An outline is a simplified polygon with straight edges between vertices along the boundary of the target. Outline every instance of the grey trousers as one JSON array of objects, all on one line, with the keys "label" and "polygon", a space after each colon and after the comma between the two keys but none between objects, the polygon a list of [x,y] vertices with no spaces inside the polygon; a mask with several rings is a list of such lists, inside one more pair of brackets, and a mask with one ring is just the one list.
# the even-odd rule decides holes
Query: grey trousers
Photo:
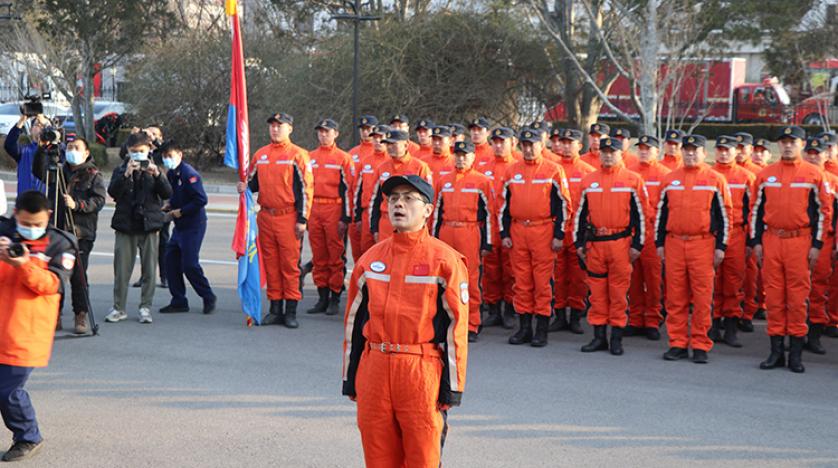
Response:
[{"label": "grey trousers", "polygon": [[140,308],[151,308],[156,285],[156,276],[158,257],[158,232],[139,234],[129,234],[116,231],[115,235],[114,270],[114,290],[113,309],[126,312],[126,305],[128,289],[138,249],[140,254],[142,286]]}]

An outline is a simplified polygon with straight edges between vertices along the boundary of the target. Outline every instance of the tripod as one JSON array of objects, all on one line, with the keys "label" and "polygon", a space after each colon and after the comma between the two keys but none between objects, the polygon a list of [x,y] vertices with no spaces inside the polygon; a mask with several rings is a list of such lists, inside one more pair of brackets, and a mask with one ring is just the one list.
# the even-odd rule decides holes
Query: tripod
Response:
[{"label": "tripod", "polygon": [[64,227],[67,231],[58,228],[61,211],[59,201],[68,193],[67,188],[67,183],[64,174],[63,164],[59,162],[54,164],[50,163],[46,175],[45,185],[49,191],[50,181],[54,182],[55,188],[55,195],[52,224],[58,233],[70,241],[73,246],[75,255],[77,260],[74,265],[72,275],[77,275],[83,290],[83,295],[87,316],[90,324],[91,336],[98,335],[98,324],[96,323],[89,297],[89,288],[86,276],[86,265],[82,265],[81,258],[81,253],[77,239],[69,235],[68,231],[73,234],[77,233],[72,211],[65,206],[63,212],[65,216]]}]

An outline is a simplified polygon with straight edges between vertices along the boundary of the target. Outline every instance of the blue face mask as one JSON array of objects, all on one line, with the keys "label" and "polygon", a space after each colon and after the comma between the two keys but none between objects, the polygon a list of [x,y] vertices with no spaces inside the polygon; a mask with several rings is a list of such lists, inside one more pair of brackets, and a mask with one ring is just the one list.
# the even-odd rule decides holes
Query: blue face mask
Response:
[{"label": "blue face mask", "polygon": [[27,227],[21,226],[18,222],[17,227],[18,233],[24,238],[28,240],[36,240],[42,238],[46,233],[46,228],[34,227]]},{"label": "blue face mask", "polygon": [[72,165],[78,165],[83,163],[86,159],[84,155],[81,151],[73,150],[67,150],[65,154],[67,162]]},{"label": "blue face mask", "polygon": [[171,170],[175,169],[179,166],[180,162],[172,158],[163,158],[162,163],[163,161],[163,165],[166,169]]},{"label": "blue face mask", "polygon": [[148,153],[142,152],[133,152],[129,153],[131,160],[136,161],[144,161],[148,160]]}]

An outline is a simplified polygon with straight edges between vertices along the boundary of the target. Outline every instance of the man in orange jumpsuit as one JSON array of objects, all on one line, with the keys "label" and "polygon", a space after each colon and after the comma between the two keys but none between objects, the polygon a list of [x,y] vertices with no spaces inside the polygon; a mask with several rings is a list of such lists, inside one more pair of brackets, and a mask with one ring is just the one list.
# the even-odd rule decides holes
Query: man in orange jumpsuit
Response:
[{"label": "man in orange jumpsuit", "polygon": [[713,302],[713,324],[708,336],[715,342],[723,342],[732,347],[738,348],[742,346],[737,337],[738,323],[743,314],[744,288],[746,269],[746,249],[748,214],[755,175],[735,162],[735,154],[738,138],[730,136],[719,136],[716,141],[714,170],[724,176],[731,194],[732,208],[730,215],[730,232],[724,259],[716,272]]},{"label": "man in orange jumpsuit", "polygon": [[656,218],[656,244],[659,257],[663,260],[666,272],[666,324],[669,335],[670,349],[662,356],[666,360],[677,360],[689,357],[688,347],[693,349],[693,363],[708,363],[708,353],[714,344],[707,334],[711,323],[714,271],[724,259],[729,234],[732,205],[725,178],[704,163],[706,138],[699,135],[686,135],[683,144],[683,166],[664,177]]},{"label": "man in orange jumpsuit", "polygon": [[494,156],[494,154],[488,139],[490,132],[490,125],[488,119],[482,117],[478,117],[469,123],[468,128],[471,138],[471,140],[475,147],[476,161],[475,165],[480,165],[480,163],[491,160]]},{"label": "man in orange jumpsuit", "polygon": [[359,257],[375,243],[374,236],[370,230],[369,209],[369,204],[373,196],[373,191],[376,186],[375,171],[379,165],[389,160],[386,143],[383,141],[391,127],[384,125],[378,125],[371,132],[374,148],[374,153],[362,161],[356,167],[356,179],[353,198],[354,221],[359,227],[361,234],[361,248],[359,252]]},{"label": "man in orange jumpsuit", "polygon": [[[764,290],[761,271],[757,265],[755,256],[751,255],[746,258],[746,277],[744,285],[745,304],[743,315],[739,322],[739,330],[748,333],[755,331],[751,320],[755,318],[765,320],[765,313]],[[743,166],[757,176],[771,158],[768,141],[762,138],[753,141],[753,149],[750,155],[750,163]],[[749,134],[743,133],[737,135],[737,141],[742,140],[737,147],[737,157],[749,149],[747,143]],[[742,160],[746,161],[742,155]]]},{"label": "man in orange jumpsuit", "polygon": [[663,179],[671,171],[658,160],[659,142],[655,136],[644,135],[638,138],[638,163],[629,168],[643,178],[649,202],[649,208],[646,212],[646,229],[645,244],[640,256],[634,263],[629,291],[629,318],[628,325],[624,331],[624,336],[644,335],[650,340],[656,341],[660,339],[659,325],[662,319],[661,309],[662,289],[662,269],[661,260],[657,255],[654,234],[654,226],[657,206],[660,199],[661,186]]},{"label": "man in orange jumpsuit", "polygon": [[[562,249],[567,224],[572,207],[566,177],[561,167],[544,159],[541,138],[536,131],[525,129],[520,137],[523,160],[508,167],[504,177],[502,207],[500,215],[502,246],[511,250],[511,260],[515,276],[514,307],[519,316],[519,329],[509,340],[510,344],[516,345],[530,342],[533,347],[546,346],[550,318],[552,311],[552,291],[551,284],[556,254]],[[532,328],[533,315],[537,316],[534,336]]]},{"label": "man in orange jumpsuit", "polygon": [[450,143],[451,145],[450,150],[453,154],[453,145],[457,142],[466,141],[466,135],[467,131],[466,127],[461,124],[457,123],[448,124],[451,134]]},{"label": "man in orange jumpsuit", "polygon": [[[826,171],[838,177],[838,135],[834,132],[830,131],[818,133],[818,137],[822,138],[828,148],[827,156],[827,160],[824,166]],[[828,308],[830,320],[824,331],[824,335],[833,338],[838,338],[838,300],[830,299],[828,302]],[[838,273],[834,272],[830,279],[830,283],[828,295],[831,298],[838,298]],[[763,159],[770,160],[770,156]],[[833,186],[833,190],[837,190]]]},{"label": "man in orange jumpsuit", "polygon": [[632,166],[637,163],[638,157],[634,153],[630,151],[631,143],[631,132],[627,129],[618,128],[612,130],[611,137],[621,141],[625,149],[623,152],[622,159],[625,166]]},{"label": "man in orange jumpsuit", "polygon": [[811,289],[808,299],[808,314],[809,328],[804,349],[813,353],[822,355],[826,354],[826,350],[822,345],[820,339],[829,323],[830,318],[827,306],[827,296],[833,271],[833,257],[835,238],[836,195],[835,191],[838,186],[838,176],[826,171],[825,166],[830,150],[824,138],[812,137],[807,140],[807,144],[804,150],[804,160],[820,168],[830,189],[829,199],[832,210],[831,218],[824,221],[825,230],[822,248],[815,267],[811,273]]},{"label": "man in orange jumpsuit", "polygon": [[[606,137],[600,141],[600,169],[584,178],[574,222],[573,234],[577,255],[586,263],[587,281],[591,292],[588,322],[594,327],[594,338],[589,344],[582,347],[581,352],[592,352],[609,349],[612,355],[623,355],[622,335],[626,322],[627,297],[632,271],[632,263],[638,259],[645,244],[646,214],[649,208],[644,183],[639,175],[625,168],[621,160],[623,142],[616,138]],[[611,325],[610,349],[606,331]]]},{"label": "man in orange jumpsuit", "polygon": [[792,372],[801,373],[805,371],[802,361],[802,351],[808,330],[806,301],[811,291],[810,274],[815,267],[822,248],[828,221],[832,214],[829,184],[820,168],[801,160],[805,132],[799,126],[784,127],[779,140],[781,160],[765,168],[756,178],[750,224],[750,242],[758,263],[762,268],[766,297],[768,334],[770,338],[771,352],[768,358],[759,365],[761,369],[770,369],[786,366],[784,338],[789,335],[790,347],[787,366]]},{"label": "man in orange jumpsuit", "polygon": [[409,123],[409,119],[406,115],[402,114],[397,114],[390,119],[389,126],[394,130],[400,130],[408,134],[408,151],[413,155],[418,154],[420,150],[420,146],[416,143],[409,139],[410,131]]},{"label": "man in orange jumpsuit", "polygon": [[682,140],[684,135],[682,131],[675,129],[670,129],[665,131],[664,152],[664,156],[660,163],[671,171],[680,168],[682,164],[681,148]]},{"label": "man in orange jumpsuit", "polygon": [[599,143],[600,139],[609,135],[610,128],[607,124],[601,123],[595,123],[590,126],[588,137],[588,152],[584,153],[581,157],[583,161],[595,168],[599,168],[600,161],[599,158]]},{"label": "man in orange jumpsuit", "polygon": [[331,119],[324,119],[315,127],[320,145],[317,149],[310,152],[310,157],[314,183],[314,198],[308,230],[313,262],[312,276],[319,295],[318,302],[306,312],[311,314],[324,312],[328,315],[336,315],[339,311],[340,295],[344,288],[345,266],[345,237],[351,217],[351,204],[350,181],[354,179],[355,169],[350,155],[338,148],[335,142],[339,134],[337,123]]},{"label": "man in orange jumpsuit", "polygon": [[[268,121],[271,144],[256,150],[252,160],[252,172],[248,185],[251,191],[258,194],[259,212],[257,216],[259,247],[267,282],[267,296],[270,301],[270,312],[262,321],[262,325],[283,324],[288,328],[297,328],[299,324],[296,317],[297,304],[302,298],[300,287],[300,258],[302,241],[311,212],[313,195],[313,177],[308,152],[291,142],[290,136],[293,131],[293,117],[282,112],[271,116]],[[237,188],[240,193],[245,190],[244,182],[240,182]]]},{"label": "man in orange jumpsuit", "polygon": [[382,189],[390,204],[389,218],[397,233],[368,250],[353,270],[344,325],[342,393],[357,403],[357,422],[361,435],[366,468],[416,467],[421,468],[438,468],[447,430],[447,410],[460,404],[466,379],[468,315],[468,272],[462,256],[443,242],[430,236],[425,225],[432,212],[433,188],[423,179],[416,176],[395,176],[384,182]]},{"label": "man in orange jumpsuit", "polygon": [[508,167],[516,162],[512,152],[512,137],[514,133],[512,129],[505,127],[500,127],[493,130],[491,134],[491,142],[495,158],[477,167],[479,171],[492,181],[494,195],[491,239],[492,243],[492,249],[483,259],[483,267],[482,288],[484,302],[487,306],[488,312],[487,318],[483,321],[484,326],[492,326],[502,324],[504,328],[509,329],[514,328],[515,314],[513,301],[514,293],[514,277],[510,257],[510,249],[501,246],[500,230],[498,221],[501,204],[500,200],[503,189],[503,177]]},{"label": "man in orange jumpsuit", "polygon": [[[553,310],[556,317],[550,326],[549,332],[567,330],[575,334],[583,334],[580,321],[586,307],[585,302],[588,291],[586,274],[581,268],[573,242],[573,229],[568,228],[564,241],[564,248],[558,253],[553,274],[554,296]],[[583,178],[597,170],[583,161],[579,155],[582,145],[583,132],[573,129],[560,129],[560,132],[551,139],[560,157],[559,162],[567,177],[570,196],[575,209],[581,196]],[[566,311],[570,307],[570,320]],[[571,220],[575,213],[570,213]]]},{"label": "man in orange jumpsuit", "polygon": [[[349,151],[354,165],[359,171],[361,168],[361,161],[370,157],[375,152],[375,146],[371,135],[374,129],[378,124],[378,120],[375,116],[369,115],[360,116],[358,125],[359,131],[360,143]],[[361,242],[362,234],[362,226],[360,222],[355,222],[353,216],[353,220],[349,226],[348,233],[354,262],[357,262],[362,252]],[[351,182],[351,192],[353,195],[351,209],[355,212],[354,197],[358,174],[356,173]]]},{"label": "man in orange jumpsuit", "polygon": [[412,156],[408,151],[408,133],[398,130],[392,130],[386,134],[385,140],[390,158],[379,165],[372,179],[376,184],[372,190],[372,196],[369,207],[370,215],[370,231],[377,243],[391,236],[393,231],[387,212],[387,201],[381,189],[382,184],[389,178],[396,175],[418,175],[424,179],[433,186],[433,180],[431,171],[427,164]]},{"label": "man in orange jumpsuit", "polygon": [[414,156],[427,163],[433,155],[434,151],[432,145],[432,136],[435,126],[434,122],[428,119],[422,119],[417,122],[415,127],[419,148]]},{"label": "man in orange jumpsuit", "polygon": [[459,142],[455,144],[455,172],[444,176],[437,183],[433,234],[465,256],[469,274],[469,342],[477,341],[481,326],[481,300],[480,280],[482,269],[481,257],[487,255],[491,250],[491,234],[494,229],[492,216],[494,196],[492,182],[484,175],[473,168],[475,156],[473,143]]},{"label": "man in orange jumpsuit", "polygon": [[450,143],[451,136],[450,129],[446,126],[437,126],[432,129],[432,153],[430,157],[423,160],[431,169],[433,179],[437,185],[442,177],[455,172],[454,159],[450,150],[452,146]]}]

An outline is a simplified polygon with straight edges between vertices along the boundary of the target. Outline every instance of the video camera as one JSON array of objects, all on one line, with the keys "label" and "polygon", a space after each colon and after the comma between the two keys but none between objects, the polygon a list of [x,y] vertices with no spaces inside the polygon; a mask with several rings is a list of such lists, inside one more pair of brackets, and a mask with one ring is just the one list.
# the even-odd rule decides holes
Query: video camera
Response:
[{"label": "video camera", "polygon": [[18,242],[14,242],[16,243],[11,243],[7,248],[9,258],[17,258],[23,256],[25,252],[23,244]]},{"label": "video camera", "polygon": [[39,114],[43,114],[44,110],[42,100],[51,100],[51,93],[44,93],[39,96],[38,94],[25,96],[24,101],[20,108],[20,113],[29,117],[33,117]]}]

